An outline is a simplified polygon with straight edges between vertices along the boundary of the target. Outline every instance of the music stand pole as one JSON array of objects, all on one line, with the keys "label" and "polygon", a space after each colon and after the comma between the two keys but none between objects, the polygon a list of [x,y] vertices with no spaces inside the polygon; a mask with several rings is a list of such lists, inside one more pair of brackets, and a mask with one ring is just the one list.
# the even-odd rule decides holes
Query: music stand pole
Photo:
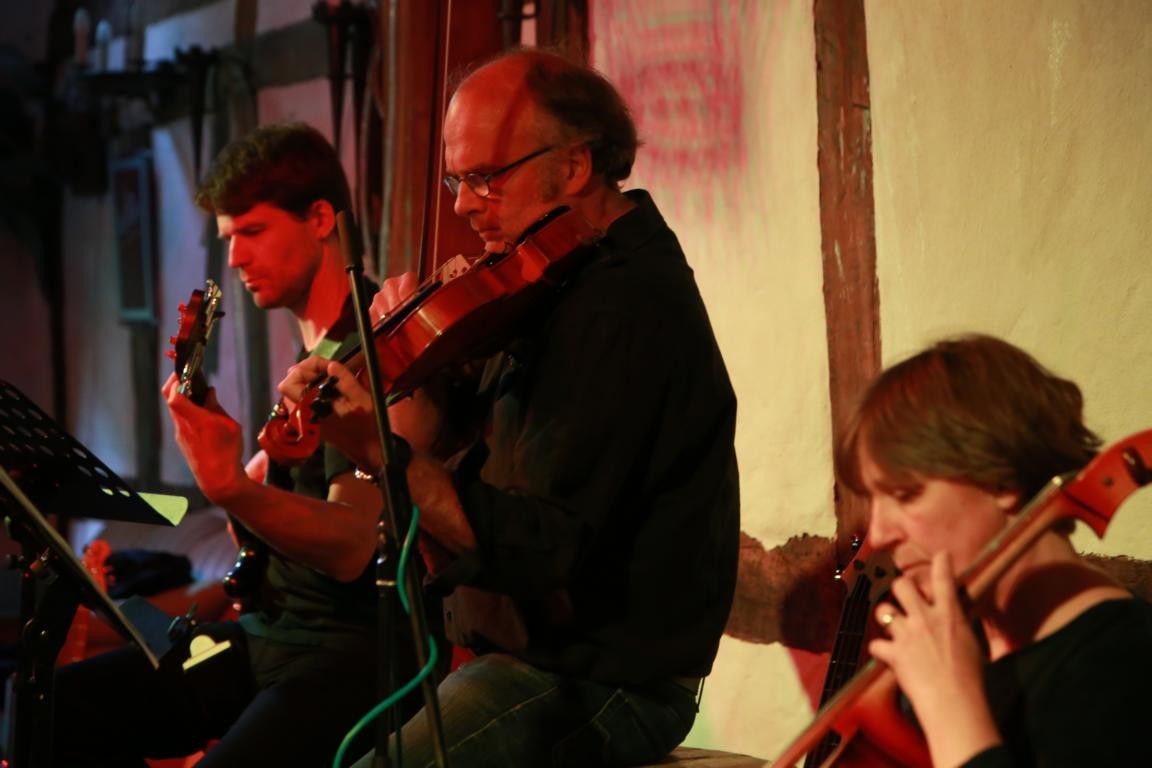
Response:
[{"label": "music stand pole", "polygon": [[[381,642],[389,635],[391,625],[384,625],[394,613],[388,576],[384,572],[392,537],[403,538],[410,524],[411,501],[406,478],[406,462],[400,459],[390,425],[368,309],[369,303],[364,293],[362,256],[356,229],[348,213],[343,211],[337,215],[337,227],[350,283],[354,309],[374,410],[384,465],[379,478],[385,500],[377,532],[379,554],[377,561],[377,584],[380,591]],[[409,558],[404,574],[397,573],[397,580],[406,591],[410,608],[409,618],[417,663],[421,670],[427,665],[429,657],[427,641],[429,635],[420,582],[414,560]],[[436,685],[431,673],[421,680],[425,714],[432,739],[436,764],[442,768],[448,764]],[[379,728],[379,741],[374,766],[388,766],[387,728]],[[386,663],[382,668],[385,675],[392,664]]]}]

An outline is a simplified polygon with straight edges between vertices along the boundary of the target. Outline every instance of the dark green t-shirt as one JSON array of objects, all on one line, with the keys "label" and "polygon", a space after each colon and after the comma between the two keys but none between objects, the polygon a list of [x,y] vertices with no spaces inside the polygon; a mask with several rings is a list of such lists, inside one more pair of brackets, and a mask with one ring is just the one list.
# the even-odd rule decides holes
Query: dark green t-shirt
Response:
[{"label": "dark green t-shirt", "polygon": [[[268,548],[268,563],[254,610],[241,616],[240,622],[248,634],[275,642],[340,649],[362,644],[365,636],[375,636],[377,599],[375,585],[374,560],[365,563],[365,570],[354,582],[340,582]],[[270,461],[267,479],[268,484],[314,498],[326,499],[332,478],[353,471],[354,465],[348,458],[330,446],[324,444],[300,467],[288,467]],[[340,351],[358,343],[350,298],[338,321],[329,332],[328,339],[341,340]],[[339,357],[339,350],[331,356]]]}]

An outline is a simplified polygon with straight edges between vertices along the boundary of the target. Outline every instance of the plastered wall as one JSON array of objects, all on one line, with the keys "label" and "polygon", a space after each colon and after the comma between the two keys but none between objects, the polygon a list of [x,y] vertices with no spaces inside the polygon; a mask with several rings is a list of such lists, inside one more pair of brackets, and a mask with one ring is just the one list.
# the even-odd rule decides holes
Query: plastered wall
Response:
[{"label": "plastered wall", "polygon": [[[1087,421],[1108,441],[1152,426],[1152,259],[1148,251],[1152,225],[1152,103],[1147,96],[1152,67],[1152,5],[1142,2],[1055,1],[934,3],[877,1],[866,3],[872,84],[878,269],[885,360],[890,362],[942,334],[972,329],[997,334],[1027,349],[1054,370],[1078,382],[1085,393]],[[1152,558],[1152,493],[1145,492],[1120,509],[1103,542],[1078,534],[1077,543],[1088,551]]]}]

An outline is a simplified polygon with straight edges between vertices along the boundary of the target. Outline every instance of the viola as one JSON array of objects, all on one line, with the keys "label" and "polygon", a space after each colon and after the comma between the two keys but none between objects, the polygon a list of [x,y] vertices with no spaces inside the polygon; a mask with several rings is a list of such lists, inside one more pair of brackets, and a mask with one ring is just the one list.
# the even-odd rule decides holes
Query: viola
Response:
[{"label": "viola", "polygon": [[[440,271],[373,327],[372,335],[387,399],[391,401],[421,387],[431,376],[452,365],[493,352],[518,321],[558,288],[586,261],[602,234],[571,209],[559,208],[533,225],[508,252],[485,254],[472,261],[464,272],[451,278]],[[324,379],[312,383],[294,409],[280,401],[257,439],[272,460],[288,465],[299,465],[315,451],[319,443],[318,420],[327,409],[316,406],[324,400]],[[359,376],[364,366],[364,353],[357,345],[338,360]]]},{"label": "viola", "polygon": [[[1055,523],[1066,518],[1079,519],[1102,538],[1117,508],[1135,491],[1152,482],[1152,429],[1134,434],[1106,448],[1079,472],[1054,478],[1019,512],[1016,519],[988,543],[974,562],[960,574],[958,581],[964,603],[973,606],[989,592],[1005,571]],[[821,766],[849,765],[872,762],[878,754],[884,756],[884,764],[896,766],[927,766],[931,765],[925,740],[898,709],[896,678],[890,668],[874,658],[818,712],[815,718],[771,765],[793,766],[829,732],[834,730],[841,739],[839,748]]]}]

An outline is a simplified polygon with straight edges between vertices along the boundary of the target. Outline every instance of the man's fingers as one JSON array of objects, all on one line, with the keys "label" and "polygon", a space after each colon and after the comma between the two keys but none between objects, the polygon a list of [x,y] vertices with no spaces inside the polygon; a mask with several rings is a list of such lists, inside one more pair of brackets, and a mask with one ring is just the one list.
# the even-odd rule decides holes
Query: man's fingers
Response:
[{"label": "man's fingers", "polygon": [[401,275],[386,279],[382,285],[380,290],[373,298],[371,303],[370,316],[372,320],[376,322],[415,292],[419,285],[418,278],[414,272],[408,272]]},{"label": "man's fingers", "polygon": [[315,381],[325,376],[329,361],[325,358],[317,356],[311,356],[289,368],[285,376],[277,386],[278,392],[295,402],[301,399],[306,389]]}]

